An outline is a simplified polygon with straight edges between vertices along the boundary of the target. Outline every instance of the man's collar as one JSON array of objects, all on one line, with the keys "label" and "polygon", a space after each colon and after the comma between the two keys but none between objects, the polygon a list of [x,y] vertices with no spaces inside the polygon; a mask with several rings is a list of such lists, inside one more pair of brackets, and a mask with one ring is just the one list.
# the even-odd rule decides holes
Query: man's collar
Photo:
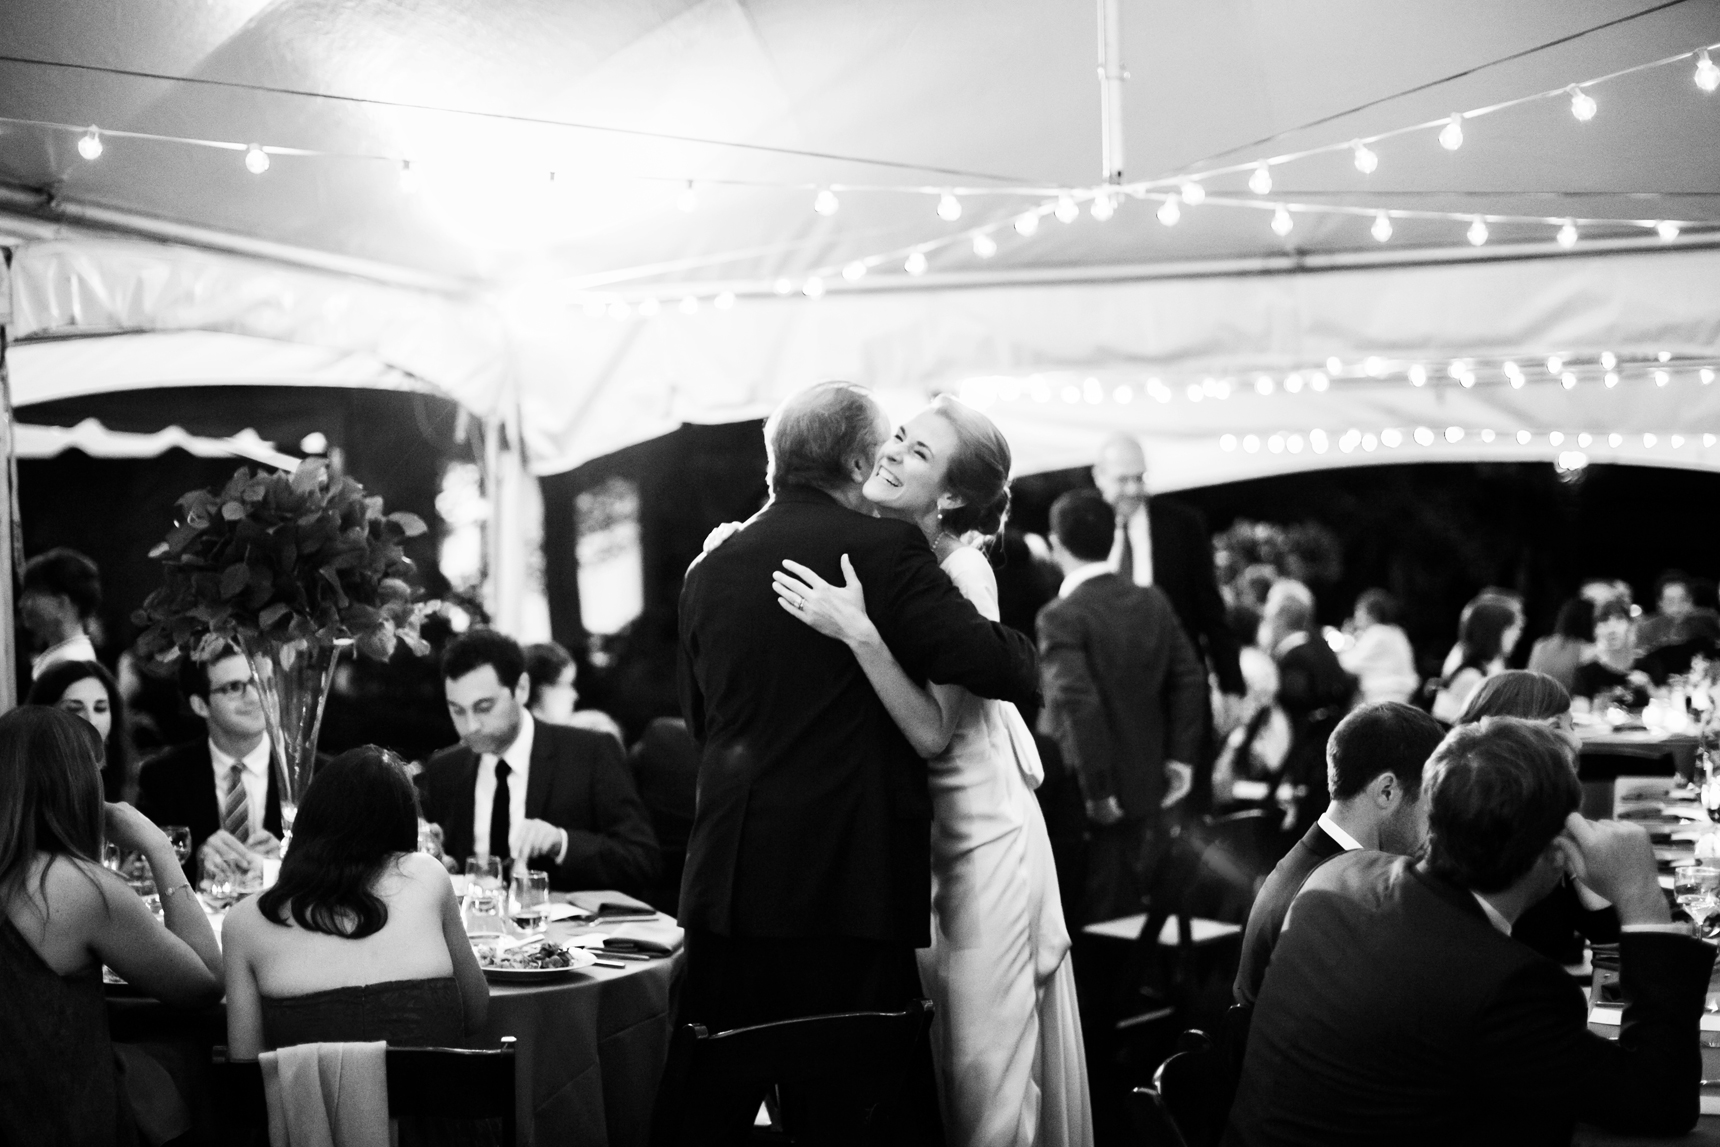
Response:
[{"label": "man's collar", "polygon": [[1320,828],[1346,851],[1353,851],[1362,850],[1363,846],[1350,834],[1335,822],[1329,808],[1320,815],[1317,822]]},{"label": "man's collar", "polygon": [[208,742],[211,760],[217,773],[224,774],[230,770],[235,763],[242,765],[247,772],[260,777],[266,777],[271,755],[270,750],[271,746],[269,738],[266,734],[253,749],[237,760],[226,753],[217,746],[212,738]]},{"label": "man's collar", "polygon": [[1490,924],[1498,931],[1509,938],[1512,934],[1512,924],[1491,903],[1478,893],[1471,891],[1470,894],[1479,906]]},{"label": "man's collar", "polygon": [[1077,588],[1084,583],[1104,574],[1115,572],[1107,560],[1099,560],[1077,567],[1065,576],[1059,588],[1059,598],[1066,598]]},{"label": "man's collar", "polygon": [[513,771],[517,773],[529,767],[531,757],[535,741],[535,721],[530,712],[522,707],[521,714],[521,726],[513,742],[501,753],[496,755],[497,759],[506,760]]}]

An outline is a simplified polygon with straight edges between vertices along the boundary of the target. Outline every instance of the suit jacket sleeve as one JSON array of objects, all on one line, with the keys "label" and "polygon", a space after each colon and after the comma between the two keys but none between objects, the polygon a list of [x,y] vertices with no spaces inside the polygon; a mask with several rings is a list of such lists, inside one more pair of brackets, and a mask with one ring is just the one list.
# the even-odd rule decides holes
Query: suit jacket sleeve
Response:
[{"label": "suit jacket sleeve", "polygon": [[1192,765],[1199,764],[1205,721],[1204,713],[1207,705],[1207,675],[1196,651],[1184,633],[1167,601],[1165,605],[1163,627],[1170,640],[1170,656],[1165,682],[1164,708],[1167,722],[1166,759]]},{"label": "suit jacket sleeve", "polygon": [[687,727],[696,742],[703,744],[705,737],[704,721],[705,717],[703,697],[696,675],[693,657],[693,628],[690,623],[684,589],[680,612],[679,628],[680,636],[677,649],[677,689],[680,708]]},{"label": "suit jacket sleeve", "polygon": [[1225,605],[1217,583],[1210,538],[1204,518],[1196,511],[1189,510],[1189,522],[1192,527],[1189,543],[1193,564],[1194,603],[1198,628],[1205,645],[1205,651],[1222,692],[1235,696],[1246,695],[1247,689],[1240,668],[1238,640],[1230,628]]},{"label": "suit jacket sleeve", "polygon": [[1040,613],[1038,623],[1044,680],[1045,702],[1041,719],[1042,730],[1055,740],[1065,763],[1075,771],[1085,800],[1094,803],[1117,795],[1111,770],[1115,754],[1100,692],[1088,662],[1082,622],[1074,609],[1050,607]]},{"label": "suit jacket sleeve", "polygon": [[1021,633],[983,618],[939,566],[930,546],[917,533],[901,547],[890,570],[889,583],[876,598],[868,592],[868,607],[885,643],[911,677],[962,686],[979,696],[1013,702],[1026,707],[1038,699],[1038,664],[1032,641]]},{"label": "suit jacket sleeve", "polygon": [[1626,1134],[1679,1135],[1694,1127],[1699,1113],[1699,1083],[1702,1073],[1698,1028],[1715,951],[1695,938],[1650,933],[1626,933],[1621,938],[1621,972],[1625,994],[1632,999],[1616,1042],[1587,1031],[1584,995],[1556,965],[1542,960],[1508,980],[1483,1015],[1474,1078],[1490,1092],[1491,1107],[1503,1122],[1499,1142],[1569,1144],[1572,1130],[1568,1119],[1549,1121],[1550,1113],[1574,1113],[1577,1117]]},{"label": "suit jacket sleeve", "polygon": [[636,896],[644,895],[655,877],[659,862],[657,842],[619,744],[606,735],[589,739],[595,747],[587,763],[591,777],[592,822],[598,826],[596,830],[568,829],[567,853],[558,868],[558,885],[571,888],[612,889]]}]

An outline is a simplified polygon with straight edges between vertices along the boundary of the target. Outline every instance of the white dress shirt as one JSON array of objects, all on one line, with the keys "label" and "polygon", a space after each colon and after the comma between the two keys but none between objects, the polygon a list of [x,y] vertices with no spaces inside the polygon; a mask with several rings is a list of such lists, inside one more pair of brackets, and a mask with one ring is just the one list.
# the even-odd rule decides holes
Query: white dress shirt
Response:
[{"label": "white dress shirt", "polygon": [[84,661],[94,662],[98,660],[93,644],[87,635],[81,633],[46,649],[33,660],[31,670],[32,680],[39,677],[45,670],[54,665],[67,662]]},{"label": "white dress shirt", "polygon": [[209,746],[218,809],[224,809],[229,789],[230,771],[236,762],[244,768],[241,778],[244,785],[248,806],[248,828],[246,838],[262,830],[266,806],[269,767],[271,762],[271,744],[266,734],[254,748],[242,758],[231,757],[217,747],[211,738]]},{"label": "white dress shirt", "polygon": [[1078,567],[1066,574],[1059,587],[1059,598],[1067,598],[1076,588],[1095,577],[1115,572],[1115,565],[1109,560],[1092,562]]},{"label": "white dress shirt", "polygon": [[[1131,578],[1134,584],[1147,587],[1154,584],[1150,528],[1147,510],[1144,504],[1135,510],[1117,532],[1108,562],[1111,569]],[[1126,527],[1132,553],[1133,571],[1120,570],[1123,531]]]},{"label": "white dress shirt", "polygon": [[509,794],[510,856],[515,855],[511,844],[521,823],[526,819],[525,804],[531,757],[535,736],[535,722],[530,713],[522,710],[520,728],[513,743],[501,754],[480,754],[474,789],[473,855],[487,857],[491,855],[490,825],[496,786],[495,766],[499,760],[506,760],[510,767],[508,780]]},{"label": "white dress shirt", "polygon": [[1318,826],[1347,852],[1360,850],[1364,847],[1341,827],[1336,822],[1332,817],[1329,809],[1321,814],[1317,821]]}]

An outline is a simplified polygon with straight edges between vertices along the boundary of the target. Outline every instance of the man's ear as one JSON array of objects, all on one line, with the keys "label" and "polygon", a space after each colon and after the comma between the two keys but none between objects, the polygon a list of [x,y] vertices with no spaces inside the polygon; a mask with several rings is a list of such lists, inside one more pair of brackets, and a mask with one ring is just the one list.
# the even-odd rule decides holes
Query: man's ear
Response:
[{"label": "man's ear", "polygon": [[513,691],[514,698],[521,707],[526,707],[529,700],[531,689],[531,680],[529,674],[522,671],[517,681]]},{"label": "man's ear", "polygon": [[876,463],[868,460],[865,456],[857,454],[850,459],[850,480],[856,484],[863,484],[869,479]]},{"label": "man's ear", "polygon": [[1388,769],[1370,782],[1368,788],[1377,807],[1383,810],[1389,809],[1401,802],[1404,795],[1404,788],[1395,775]]},{"label": "man's ear", "polygon": [[188,700],[189,706],[193,713],[200,718],[207,720],[209,716],[209,708],[207,700],[201,696],[192,693]]}]

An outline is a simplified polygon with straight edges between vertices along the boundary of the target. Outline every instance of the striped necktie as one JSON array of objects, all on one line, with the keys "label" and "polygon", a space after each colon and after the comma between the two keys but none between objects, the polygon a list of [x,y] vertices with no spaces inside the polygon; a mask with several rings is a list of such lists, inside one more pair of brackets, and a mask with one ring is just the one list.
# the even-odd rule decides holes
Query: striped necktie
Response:
[{"label": "striped necktie", "polygon": [[244,770],[242,765],[235,763],[230,770],[227,790],[223,805],[222,826],[224,830],[242,842],[249,839],[249,804],[243,780]]}]

